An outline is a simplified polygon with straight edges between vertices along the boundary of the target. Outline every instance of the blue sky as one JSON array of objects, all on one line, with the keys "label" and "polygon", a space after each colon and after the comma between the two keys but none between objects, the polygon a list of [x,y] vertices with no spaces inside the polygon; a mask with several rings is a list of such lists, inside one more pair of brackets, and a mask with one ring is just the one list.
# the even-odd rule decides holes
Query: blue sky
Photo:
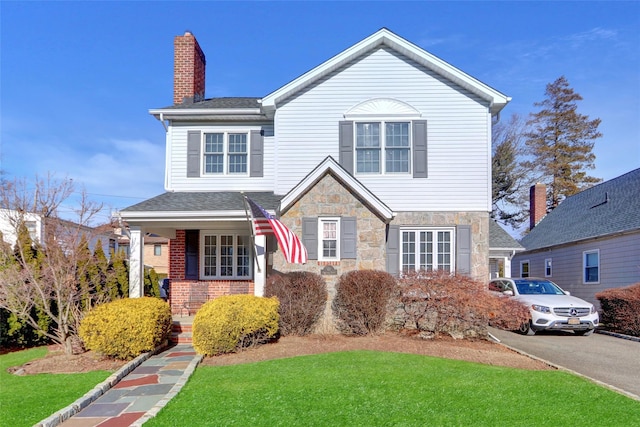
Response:
[{"label": "blue sky", "polygon": [[503,111],[504,120],[514,113],[525,115],[537,110],[533,103],[544,99],[545,86],[563,74],[583,99],[578,112],[603,119],[600,128],[604,136],[595,142],[596,168],[592,175],[608,180],[640,166],[640,2],[198,2],[56,2],[17,2],[0,0],[0,166],[5,178],[27,178],[54,173],[57,178],[69,177],[86,188],[92,199],[106,203],[105,222],[111,209],[120,209],[164,192],[164,129],[147,111],[172,104],[173,38],[188,29],[195,34],[208,59],[206,97],[231,96],[264,96],[383,27],[387,28],[514,99]]}]

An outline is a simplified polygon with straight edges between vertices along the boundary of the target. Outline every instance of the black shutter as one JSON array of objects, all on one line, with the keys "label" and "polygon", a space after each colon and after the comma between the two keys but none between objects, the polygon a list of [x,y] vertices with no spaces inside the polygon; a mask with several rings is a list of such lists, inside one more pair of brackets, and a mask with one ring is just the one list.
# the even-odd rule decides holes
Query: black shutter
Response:
[{"label": "black shutter", "polygon": [[201,136],[200,131],[188,131],[187,138],[187,177],[200,177],[200,162]]},{"label": "black shutter", "polygon": [[186,230],[185,237],[185,279],[198,279],[199,275],[198,273],[199,243],[199,230]]},{"label": "black shutter", "polygon": [[343,217],[341,220],[341,228],[340,257],[344,259],[357,259],[357,217]]},{"label": "black shutter", "polygon": [[307,249],[308,259],[318,259],[318,222],[317,218],[313,217],[302,217],[302,242]]},{"label": "black shutter", "polygon": [[458,225],[456,228],[456,272],[459,274],[470,275],[471,271],[471,225]]},{"label": "black shutter", "polygon": [[264,138],[261,131],[257,130],[250,131],[250,177],[263,177],[264,149]]},{"label": "black shutter", "polygon": [[353,121],[341,121],[339,124],[339,164],[352,175],[354,172],[354,146]]},{"label": "black shutter", "polygon": [[400,272],[400,230],[398,225],[390,225],[387,227],[386,262],[386,271],[391,274],[397,276]]},{"label": "black shutter", "polygon": [[427,121],[413,121],[413,178],[427,178]]}]

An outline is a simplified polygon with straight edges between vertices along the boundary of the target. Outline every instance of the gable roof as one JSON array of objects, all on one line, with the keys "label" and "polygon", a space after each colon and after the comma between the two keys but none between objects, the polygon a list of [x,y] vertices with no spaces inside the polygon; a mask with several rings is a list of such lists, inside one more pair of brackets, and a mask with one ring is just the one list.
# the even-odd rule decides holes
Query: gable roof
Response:
[{"label": "gable roof", "polygon": [[524,250],[524,247],[519,243],[510,235],[494,220],[490,219],[489,224],[489,246],[490,250],[499,250],[522,251]]},{"label": "gable roof", "polygon": [[602,183],[567,198],[541,220],[520,242],[527,251],[593,238],[631,231],[640,231],[640,168]]},{"label": "gable roof", "polygon": [[280,213],[285,212],[310,189],[326,175],[330,174],[365,203],[376,214],[388,223],[395,215],[391,209],[387,206],[361,183],[348,172],[337,162],[329,155],[312,171],[304,178],[288,193],[282,199],[280,203]]},{"label": "gable roof", "polygon": [[338,54],[316,67],[266,96],[262,100],[262,104],[265,109],[276,109],[279,103],[343,66],[353,60],[369,52],[384,46],[394,50],[482,98],[490,103],[492,115],[497,113],[512,99],[474,78],[387,29],[383,28],[375,33]]}]

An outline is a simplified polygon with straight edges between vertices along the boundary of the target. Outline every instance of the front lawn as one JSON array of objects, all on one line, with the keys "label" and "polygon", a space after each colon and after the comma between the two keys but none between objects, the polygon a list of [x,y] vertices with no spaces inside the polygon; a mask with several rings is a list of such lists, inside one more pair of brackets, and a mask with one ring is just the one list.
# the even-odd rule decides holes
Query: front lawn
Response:
[{"label": "front lawn", "polygon": [[45,347],[0,355],[0,425],[16,427],[21,426],[31,426],[72,403],[112,374],[106,371],[96,371],[79,374],[43,374],[24,376],[17,376],[6,372],[9,367],[21,365],[31,360],[46,356],[47,351]]},{"label": "front lawn", "polygon": [[366,351],[356,351],[306,356],[251,364],[219,367],[200,366],[180,393],[153,419],[148,422],[148,426],[230,426],[369,426],[392,425],[419,426],[560,426],[564,425],[613,426],[640,425],[640,403],[583,379],[561,371],[527,371],[417,355]]}]

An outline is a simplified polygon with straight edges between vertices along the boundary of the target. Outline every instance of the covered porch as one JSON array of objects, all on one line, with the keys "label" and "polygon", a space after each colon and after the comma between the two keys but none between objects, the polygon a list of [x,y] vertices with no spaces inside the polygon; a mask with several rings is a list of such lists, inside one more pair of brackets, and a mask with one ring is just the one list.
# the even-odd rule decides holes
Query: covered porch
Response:
[{"label": "covered porch", "polygon": [[169,266],[168,277],[170,281],[169,299],[173,313],[179,315],[184,311],[194,312],[206,300],[229,294],[251,294],[262,296],[267,275],[271,268],[269,253],[277,249],[272,239],[263,235],[253,236],[251,218],[245,208],[244,194],[272,213],[276,212],[280,199],[271,192],[168,192],[120,211],[120,218],[127,223],[130,235],[129,297],[143,297],[144,281],[144,238],[151,234],[169,238]]}]

